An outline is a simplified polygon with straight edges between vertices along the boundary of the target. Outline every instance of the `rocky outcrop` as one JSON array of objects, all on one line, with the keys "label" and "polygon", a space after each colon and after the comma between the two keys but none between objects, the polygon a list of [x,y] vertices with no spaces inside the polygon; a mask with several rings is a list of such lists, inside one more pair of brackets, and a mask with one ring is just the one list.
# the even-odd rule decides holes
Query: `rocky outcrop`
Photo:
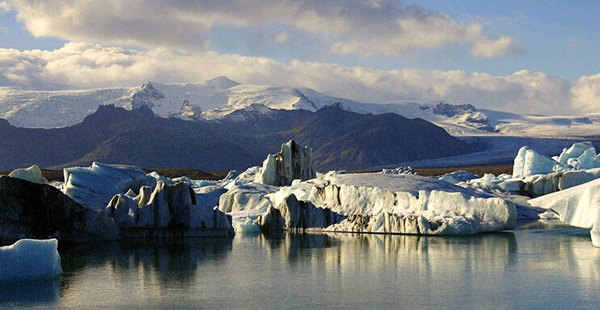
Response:
[{"label": "rocky outcrop", "polygon": [[311,179],[316,177],[315,167],[312,157],[312,148],[298,145],[295,141],[291,140],[281,146],[281,151],[276,154],[269,154],[263,163],[262,170],[256,177],[255,181],[262,184],[278,186],[286,186],[291,185],[292,181],[296,179],[305,180]]},{"label": "rocky outcrop", "polygon": [[149,82],[142,85],[140,89],[135,92],[132,96],[131,105],[132,108],[135,109],[145,106],[151,108],[154,106],[153,101],[163,99],[164,95],[154,88],[154,86]]},{"label": "rocky outcrop", "polygon": [[34,183],[26,180],[5,176],[1,176],[0,181],[0,245],[11,244],[22,238],[40,239],[55,238],[61,243],[83,243],[104,240],[115,240],[118,236],[118,229],[114,221],[101,212],[85,208],[64,194],[59,190],[49,185]]},{"label": "rocky outcrop", "polygon": [[105,209],[106,214],[114,219],[120,229],[121,237],[192,237],[233,236],[234,232],[231,223],[231,217],[216,208],[199,205],[197,197],[191,186],[183,182],[178,182],[172,185],[168,185],[163,180],[159,180],[153,190],[150,186],[142,186],[137,195],[131,191],[126,194],[116,194]]},{"label": "rocky outcrop", "polygon": [[276,207],[269,206],[268,211],[257,219],[257,225],[263,230],[272,230],[279,231],[284,230],[303,231],[309,229],[320,229],[325,228],[334,224],[339,223],[347,217],[333,212],[329,209],[315,207],[310,201],[299,201],[294,194],[291,194]]}]

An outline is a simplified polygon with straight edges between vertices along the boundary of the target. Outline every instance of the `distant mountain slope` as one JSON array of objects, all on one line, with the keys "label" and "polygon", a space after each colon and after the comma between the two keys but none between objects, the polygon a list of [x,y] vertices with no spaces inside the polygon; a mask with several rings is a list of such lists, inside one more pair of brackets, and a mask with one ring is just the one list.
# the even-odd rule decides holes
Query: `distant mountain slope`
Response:
[{"label": "distant mountain slope", "polygon": [[376,115],[368,114],[360,114],[344,110],[339,105],[325,106],[314,113],[307,111],[297,111],[271,110],[270,113],[244,110],[235,112],[221,120],[216,126],[223,132],[227,131],[231,140],[239,144],[248,140],[247,135],[252,135],[254,143],[268,148],[273,151],[277,150],[282,141],[293,139],[301,144],[313,146],[313,156],[318,167],[322,169],[358,169],[397,163],[411,160],[437,158],[463,154],[475,151],[475,147],[449,135],[445,130],[421,119],[408,119],[393,113]]},{"label": "distant mountain slope", "polygon": [[218,121],[187,121],[176,118],[158,118],[146,105],[131,111],[112,106],[101,106],[97,112],[85,118],[83,122],[74,126],[56,129],[38,129],[18,128],[10,125],[5,121],[0,123],[0,169],[7,170],[37,164],[43,167],[55,166],[87,165],[93,161],[138,165],[147,168],[163,168],[184,167],[211,170],[241,169],[260,164],[267,154],[277,152],[281,144],[290,139],[312,147],[318,169],[356,169],[405,161],[463,154],[474,150],[472,146],[448,134],[442,129],[421,119],[410,120],[395,114],[369,115],[345,111],[338,104],[313,112],[302,110],[266,110],[261,106],[255,106],[235,112]]},{"label": "distant mountain slope", "polygon": [[4,87],[0,87],[0,117],[18,127],[39,128],[56,128],[70,126],[82,122],[85,116],[92,114],[101,105],[111,104],[130,110],[144,106],[148,107],[157,115],[163,117],[174,117],[186,120],[220,120],[237,111],[248,109],[266,111],[270,109],[283,110],[304,110],[314,112],[326,106],[337,104],[346,110],[362,114],[377,114],[394,113],[411,119],[420,118],[442,127],[453,136],[497,136],[571,138],[578,138],[592,136],[600,136],[600,115],[591,115],[563,117],[536,115],[525,115],[478,109],[470,104],[462,104],[454,105],[442,102],[425,103],[419,102],[368,103],[329,96],[311,89],[265,85],[255,85],[241,84],[222,76],[204,82],[185,84],[167,84],[148,82],[139,87],[64,91],[30,91]]},{"label": "distant mountain slope", "polygon": [[178,119],[161,118],[154,115],[151,110],[145,107],[131,111],[111,106],[101,106],[96,113],[89,116],[81,123],[70,127],[54,129],[39,129],[17,128],[4,122],[0,124],[0,169],[5,170],[28,166],[35,163],[43,167],[66,165],[87,165],[93,161],[108,163],[133,164],[148,168],[188,167],[193,168],[209,167],[216,170],[242,168],[254,164],[259,158],[247,153],[237,145],[221,139],[202,127],[202,123],[191,122]]}]

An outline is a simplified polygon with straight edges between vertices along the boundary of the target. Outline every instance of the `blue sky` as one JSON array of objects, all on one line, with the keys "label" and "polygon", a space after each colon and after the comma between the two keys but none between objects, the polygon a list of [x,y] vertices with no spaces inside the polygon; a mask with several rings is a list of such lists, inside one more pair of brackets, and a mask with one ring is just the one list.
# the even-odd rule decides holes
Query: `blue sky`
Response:
[{"label": "blue sky", "polygon": [[169,83],[192,83],[224,75],[239,82],[313,88],[324,93],[356,100],[376,102],[404,101],[470,103],[478,107],[518,112],[565,114],[600,113],[600,67],[596,59],[600,49],[600,2],[591,0],[571,1],[447,1],[341,0],[319,1],[230,0],[216,1],[180,0],[125,1],[109,0],[84,1],[66,0],[0,0],[0,86],[45,90],[136,86],[148,80]]}]

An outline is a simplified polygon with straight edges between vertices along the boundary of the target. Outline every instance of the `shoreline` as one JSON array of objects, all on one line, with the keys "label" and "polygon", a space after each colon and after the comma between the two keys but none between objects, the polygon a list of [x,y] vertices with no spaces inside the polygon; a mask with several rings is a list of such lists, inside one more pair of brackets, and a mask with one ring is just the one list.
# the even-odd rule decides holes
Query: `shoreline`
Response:
[{"label": "shoreline", "polygon": [[[416,168],[414,169],[417,174],[423,176],[437,176],[461,170],[467,171],[475,174],[481,177],[487,173],[491,173],[495,175],[499,175],[505,173],[512,174],[513,165],[485,165],[483,166],[458,167],[446,168],[448,167],[439,168]],[[220,180],[226,177],[229,171],[209,171],[191,168],[172,168],[150,169],[143,168],[144,172],[148,173],[155,171],[161,175],[170,178],[185,176],[197,180]],[[42,174],[49,182],[56,181],[64,181],[63,170],[42,169]],[[349,173],[361,173],[378,172],[382,170],[374,169],[365,169],[363,170],[350,170]],[[12,171],[1,171],[0,175],[7,175]]]}]

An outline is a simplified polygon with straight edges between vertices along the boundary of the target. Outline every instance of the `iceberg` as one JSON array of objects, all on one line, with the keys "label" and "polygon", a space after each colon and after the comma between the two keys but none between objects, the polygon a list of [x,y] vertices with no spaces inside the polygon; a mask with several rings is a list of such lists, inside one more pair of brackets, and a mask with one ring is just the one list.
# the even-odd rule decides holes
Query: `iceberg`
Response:
[{"label": "iceberg", "polygon": [[146,184],[147,176],[139,167],[123,165],[111,165],[94,162],[90,167],[73,167],[64,169],[64,193],[71,198],[80,204],[87,207],[98,210],[103,210],[115,194],[125,194],[130,188],[136,192],[141,188],[141,186]]},{"label": "iceberg", "polygon": [[312,148],[298,145],[295,141],[291,140],[286,143],[282,144],[280,153],[274,154],[269,154],[263,163],[262,169],[256,176],[255,181],[262,184],[279,186],[290,185],[294,179],[306,180],[311,179],[316,176],[314,163],[312,159]]},{"label": "iceberg", "polygon": [[[105,209],[106,214],[114,219],[119,227],[121,236],[142,237],[170,237],[175,233],[179,233],[186,237],[213,236],[233,236],[233,230],[230,217],[216,208],[216,198],[206,193],[207,200],[214,201],[214,205],[198,202],[198,196],[190,185],[182,181],[172,184],[168,184],[162,180],[158,180],[153,190],[150,186],[141,186],[138,196],[130,191],[126,194],[118,194],[113,197]],[[134,228],[146,228],[146,230],[140,230]]]},{"label": "iceberg", "polygon": [[34,183],[26,180],[1,175],[0,180],[0,245],[11,244],[20,239],[25,238],[39,239],[56,238],[62,243],[80,243],[109,240],[115,240],[118,235],[118,229],[113,220],[100,211],[85,208],[68,197],[59,190],[51,185]]},{"label": "iceberg", "polygon": [[564,148],[560,155],[551,158],[541,154],[526,146],[521,148],[514,160],[513,175],[516,178],[527,177],[540,174],[549,174],[555,172],[559,172],[571,170],[583,170],[587,169],[600,168],[600,160],[593,145],[590,141],[574,143],[570,148]]},{"label": "iceberg", "polygon": [[37,281],[51,280],[62,273],[61,260],[57,248],[59,242],[55,239],[39,240],[27,239],[22,239],[11,245],[0,247],[0,283],[7,283]]},{"label": "iceberg", "polygon": [[576,169],[584,169],[595,168],[600,167],[600,162],[596,156],[596,152],[593,145],[590,141],[583,141],[585,142],[574,143],[571,147],[567,149],[565,148],[561,154],[557,157],[557,161],[561,163],[564,166],[570,166]]},{"label": "iceberg", "polygon": [[246,224],[242,228],[248,228],[248,218],[254,219],[254,223],[264,230],[315,230],[351,232],[463,235],[515,228],[517,215],[515,206],[512,202],[434,179],[408,174],[385,174],[381,173],[347,174],[329,173],[320,177],[280,188],[276,191],[271,187],[262,189],[254,184],[246,184],[244,190],[232,190],[221,197],[219,208],[223,210],[239,210],[244,212],[232,213],[235,221]]},{"label": "iceberg", "polygon": [[48,181],[42,176],[42,172],[38,165],[33,165],[27,168],[22,168],[16,169],[9,173],[9,176],[12,177],[21,179],[40,184],[48,184]]},{"label": "iceberg", "polygon": [[260,230],[254,222],[258,217],[267,211],[272,204],[271,200],[269,196],[279,191],[279,187],[250,182],[245,184],[235,185],[231,186],[229,190],[219,197],[218,209],[232,216],[232,224],[236,232],[243,233],[255,233]]},{"label": "iceberg", "polygon": [[541,154],[527,146],[524,146],[519,150],[517,155],[514,160],[513,169],[513,177],[520,178],[540,174],[548,174],[565,167],[564,165],[545,155]]},{"label": "iceberg", "polygon": [[365,174],[349,174],[333,175],[327,178],[329,184],[324,187],[313,187],[310,200],[313,204],[329,209],[333,212],[349,217],[345,220],[326,229],[336,231],[419,234],[464,235],[515,228],[517,213],[515,206],[512,202],[431,178],[427,178],[415,175],[394,175],[374,173]]},{"label": "iceberg", "polygon": [[551,157],[541,154],[526,146],[521,148],[514,160],[513,175],[501,175],[497,177],[488,173],[481,178],[456,183],[462,186],[466,186],[490,192],[518,195],[526,195],[530,197],[537,197],[563,190],[600,178],[600,160],[591,142],[574,143],[571,147],[563,149],[560,155]]},{"label": "iceberg", "polygon": [[558,214],[561,221],[570,225],[585,228],[591,228],[590,232],[593,246],[600,247],[600,178],[596,180],[564,190],[529,200],[530,205],[539,207],[550,210]]},{"label": "iceberg", "polygon": [[[67,195],[85,206],[102,211],[117,224],[120,237],[138,237],[142,238],[234,236],[230,217],[216,208],[218,204],[218,197],[228,190],[212,182],[194,181],[184,176],[174,179],[164,177],[155,172],[146,174],[139,167],[123,165],[109,165],[95,162],[89,167],[76,167],[64,169],[65,181],[63,189]],[[198,186],[195,190],[193,186]]]}]

